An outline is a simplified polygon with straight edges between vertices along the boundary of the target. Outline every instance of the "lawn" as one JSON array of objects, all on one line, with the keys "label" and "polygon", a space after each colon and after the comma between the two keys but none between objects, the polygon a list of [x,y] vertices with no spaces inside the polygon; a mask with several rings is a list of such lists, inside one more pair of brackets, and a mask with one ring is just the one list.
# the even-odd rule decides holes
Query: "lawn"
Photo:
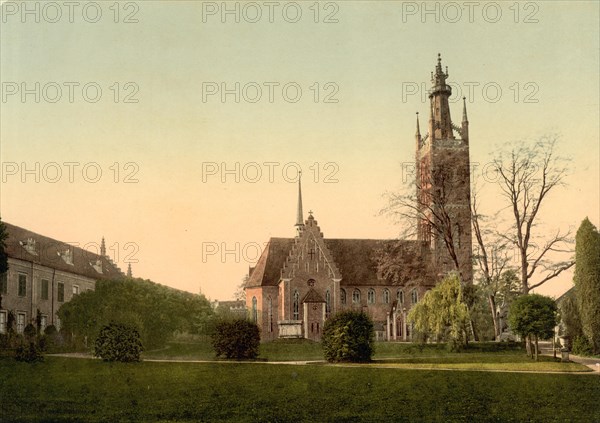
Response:
[{"label": "lawn", "polygon": [[[471,343],[465,351],[458,353],[450,353],[444,344],[380,343],[375,344],[374,366],[384,365],[388,367],[405,368],[436,369],[502,370],[521,371],[589,371],[587,367],[574,363],[560,363],[549,357],[541,356],[538,363],[527,357],[523,348],[519,344],[497,343]],[[320,344],[307,340],[279,340],[261,344],[259,361],[323,361],[323,352]],[[144,359],[212,360],[216,358],[209,343],[179,343],[175,342],[162,349],[144,353]]]},{"label": "lawn", "polygon": [[288,365],[259,362],[243,364],[235,363],[167,363],[147,362],[127,364],[47,356],[45,363],[24,364],[3,356],[0,360],[0,421],[124,421],[289,422],[304,421],[308,422],[489,421],[501,422],[530,421],[540,422],[559,421],[600,422],[600,377],[590,374],[542,374],[415,370],[319,365]]}]

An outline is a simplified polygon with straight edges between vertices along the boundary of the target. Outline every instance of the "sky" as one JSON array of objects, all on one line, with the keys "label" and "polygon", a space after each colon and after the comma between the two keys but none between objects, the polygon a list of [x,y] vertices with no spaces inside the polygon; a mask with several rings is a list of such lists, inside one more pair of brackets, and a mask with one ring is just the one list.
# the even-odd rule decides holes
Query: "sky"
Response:
[{"label": "sky", "polygon": [[[494,154],[513,143],[531,143],[545,135],[558,136],[558,152],[572,160],[567,185],[551,193],[541,211],[542,234],[577,227],[587,215],[596,226],[600,223],[599,3],[590,1],[492,2],[225,2],[177,1],[20,2],[2,1],[0,25],[0,160],[1,164],[0,211],[3,220],[51,237],[94,250],[105,236],[109,256],[125,270],[131,261],[133,275],[219,300],[230,299],[270,237],[294,237],[298,171],[302,171],[304,213],[312,210],[326,238],[395,238],[403,227],[379,212],[386,204],[384,193],[403,190],[406,166],[414,162],[415,111],[427,121],[429,80],[439,52],[453,88],[451,111],[454,122],[460,121],[462,95],[467,97],[471,162],[483,169]],[[506,209],[494,183],[482,181],[482,211],[490,215]],[[538,288],[537,292],[558,297],[572,285],[572,271]]]}]

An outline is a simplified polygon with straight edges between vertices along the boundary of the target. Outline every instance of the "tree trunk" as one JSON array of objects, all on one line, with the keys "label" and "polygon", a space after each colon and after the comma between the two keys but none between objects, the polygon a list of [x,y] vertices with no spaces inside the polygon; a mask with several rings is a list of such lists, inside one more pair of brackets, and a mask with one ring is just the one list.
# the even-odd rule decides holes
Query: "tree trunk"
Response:
[{"label": "tree trunk", "polygon": [[493,320],[494,329],[495,341],[499,341],[500,334],[500,330],[499,326],[498,317],[496,313],[496,309],[495,298],[491,293],[488,297],[488,299]]},{"label": "tree trunk", "polygon": [[526,345],[526,351],[528,356],[532,358],[533,358],[533,354],[531,342],[531,337],[532,336],[528,335],[525,337]]},{"label": "tree trunk", "polygon": [[539,336],[535,335],[535,361],[538,361],[538,337]]},{"label": "tree trunk", "polygon": [[522,249],[520,253],[521,257],[521,276],[522,290],[523,294],[527,295],[529,293],[528,276],[527,277],[528,272],[528,268],[529,264],[527,260],[527,254],[526,250]]}]

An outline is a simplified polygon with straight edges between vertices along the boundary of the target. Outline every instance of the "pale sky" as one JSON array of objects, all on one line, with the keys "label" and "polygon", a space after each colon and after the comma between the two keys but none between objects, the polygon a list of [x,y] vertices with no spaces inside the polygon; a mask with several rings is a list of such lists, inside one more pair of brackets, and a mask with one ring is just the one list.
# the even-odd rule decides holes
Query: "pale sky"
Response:
[{"label": "pale sky", "polygon": [[[529,142],[544,134],[561,134],[560,152],[571,157],[573,169],[566,188],[554,192],[541,211],[547,229],[577,227],[586,215],[597,226],[600,220],[599,117],[599,3],[595,2],[479,2],[469,11],[469,2],[325,2],[228,2],[224,11],[221,2],[161,1],[75,3],[72,10],[61,2],[7,2],[2,2],[0,45],[2,96],[0,104],[1,213],[3,220],[66,242],[94,246],[105,235],[110,254],[124,271],[131,258],[134,275],[217,299],[230,298],[269,237],[294,237],[297,166],[303,170],[304,211],[312,210],[326,238],[394,238],[402,229],[377,213],[385,204],[382,194],[402,187],[402,164],[414,161],[415,111],[428,120],[425,91],[439,51],[455,88],[455,100],[467,95],[470,130],[471,162],[485,165],[493,152],[507,142]],[[571,285],[571,273],[541,287],[540,293],[559,296]],[[503,206],[492,185],[484,186],[482,209],[491,213]],[[461,102],[452,103],[453,122],[460,122]]]}]

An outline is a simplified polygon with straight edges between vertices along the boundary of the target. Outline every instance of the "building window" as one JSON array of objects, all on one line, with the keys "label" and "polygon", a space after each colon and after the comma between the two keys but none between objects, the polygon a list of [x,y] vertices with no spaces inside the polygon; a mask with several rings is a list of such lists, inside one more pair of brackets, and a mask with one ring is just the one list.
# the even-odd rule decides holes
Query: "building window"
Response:
[{"label": "building window", "polygon": [[47,326],[47,317],[46,315],[42,315],[40,321],[40,332],[43,333],[44,333],[45,329]]},{"label": "building window", "polygon": [[356,289],[354,289],[352,296],[352,301],[354,304],[358,304],[360,303],[360,299],[361,295],[360,290]]},{"label": "building window", "polygon": [[295,320],[299,320],[299,294],[297,290],[294,291],[293,302],[293,319]]},{"label": "building window", "polygon": [[347,303],[346,292],[344,289],[341,289],[340,292],[340,301],[342,305],[345,305]]},{"label": "building window", "polygon": [[329,290],[327,290],[326,293],[326,318],[330,318],[329,317],[331,313],[331,295]]},{"label": "building window", "polygon": [[6,273],[0,274],[0,294],[7,294],[8,290],[8,272],[4,272]]},{"label": "building window", "polygon": [[397,301],[400,305],[404,304],[404,292],[400,289],[398,289],[397,292]]},{"label": "building window", "polygon": [[18,312],[17,315],[17,333],[21,334],[24,332],[25,324],[25,320],[26,314],[23,312]]},{"label": "building window", "polygon": [[0,311],[0,333],[5,334],[7,331],[7,312],[5,311]]},{"label": "building window", "polygon": [[373,289],[369,289],[368,291],[368,295],[367,300],[369,304],[374,304],[375,302],[375,290]]},{"label": "building window", "polygon": [[40,295],[42,300],[48,300],[49,298],[49,281],[45,279],[43,279],[41,280],[41,284]]},{"label": "building window", "polygon": [[268,330],[269,332],[273,332],[273,314],[272,303],[272,299],[269,295],[268,300]]},{"label": "building window", "polygon": [[58,302],[64,302],[64,283],[59,282],[57,285],[57,298]]},{"label": "building window", "polygon": [[252,320],[257,323],[258,319],[257,300],[254,296],[252,299]]},{"label": "building window", "polygon": [[73,285],[72,290],[73,295],[78,295],[79,293],[79,286],[75,285]]},{"label": "building window", "polygon": [[22,297],[26,296],[27,286],[27,276],[24,274],[19,274],[18,277],[18,296]]},{"label": "building window", "polygon": [[415,289],[414,288],[411,292],[411,300],[412,304],[416,304],[418,301],[418,291]]},{"label": "building window", "polygon": [[383,301],[385,304],[389,304],[390,302],[390,291],[387,289],[385,289],[383,293]]}]

